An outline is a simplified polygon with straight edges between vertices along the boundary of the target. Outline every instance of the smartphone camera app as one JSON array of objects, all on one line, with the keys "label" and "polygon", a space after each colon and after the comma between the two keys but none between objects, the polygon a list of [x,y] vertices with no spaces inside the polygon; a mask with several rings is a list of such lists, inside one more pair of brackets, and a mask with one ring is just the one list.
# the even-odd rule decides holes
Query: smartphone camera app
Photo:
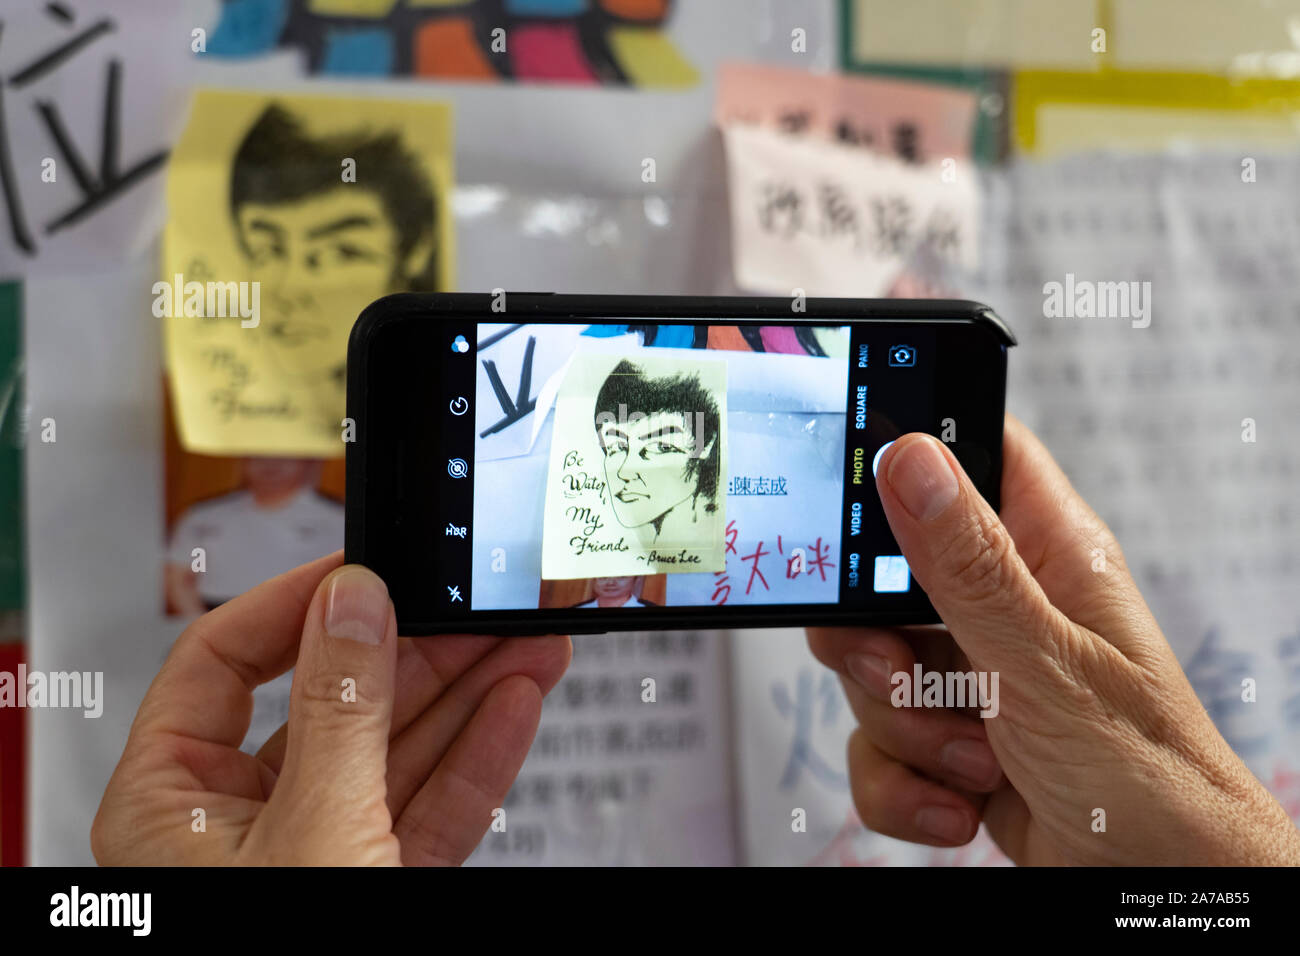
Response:
[{"label": "smartphone camera app", "polygon": [[[470,593],[472,611],[836,604],[845,587],[882,594],[908,591],[907,566],[876,567],[865,588],[858,588],[860,559],[872,553],[880,529],[862,520],[872,504],[861,474],[881,443],[862,428],[880,417],[867,410],[867,386],[851,378],[869,375],[867,334],[860,326],[640,325],[605,322],[586,324],[478,324],[474,349],[473,456],[455,474],[471,478],[473,501]],[[914,347],[882,345],[891,364],[916,362]],[[855,505],[853,522],[846,522],[846,488]]]}]

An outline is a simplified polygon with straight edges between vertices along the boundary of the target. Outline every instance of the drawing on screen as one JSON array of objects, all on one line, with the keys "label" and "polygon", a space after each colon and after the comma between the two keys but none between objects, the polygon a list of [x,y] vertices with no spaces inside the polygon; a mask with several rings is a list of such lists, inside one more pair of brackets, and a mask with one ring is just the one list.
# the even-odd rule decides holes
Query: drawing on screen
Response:
[{"label": "drawing on screen", "polygon": [[695,374],[652,379],[638,366],[624,359],[613,369],[596,398],[594,422],[604,457],[604,471],[616,520],[626,528],[652,527],[656,541],[671,520],[668,538],[683,538],[685,525],[698,525],[702,514],[716,513],[721,442],[718,405]]},{"label": "drawing on screen", "polygon": [[555,580],[663,573],[713,572],[723,568],[726,455],[726,362],[654,355],[647,350],[635,354],[579,353],[573,357],[556,399],[543,532],[543,579]]}]

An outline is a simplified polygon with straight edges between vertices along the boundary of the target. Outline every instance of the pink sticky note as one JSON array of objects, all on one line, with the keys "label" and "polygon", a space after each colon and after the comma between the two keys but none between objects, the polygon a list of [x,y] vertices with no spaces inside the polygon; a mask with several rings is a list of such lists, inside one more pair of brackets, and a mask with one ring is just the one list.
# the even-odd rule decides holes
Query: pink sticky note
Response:
[{"label": "pink sticky note", "polygon": [[512,52],[512,61],[516,77],[521,80],[546,80],[590,84],[595,83],[595,78],[581,49],[576,29],[570,24],[538,24],[518,27],[511,31],[509,48]]},{"label": "pink sticky note", "polygon": [[898,154],[907,161],[926,163],[942,158],[968,158],[977,102],[971,91],[915,81],[813,73],[798,69],[727,62],[720,67],[714,119],[719,126],[741,123],[869,149],[880,154]]}]

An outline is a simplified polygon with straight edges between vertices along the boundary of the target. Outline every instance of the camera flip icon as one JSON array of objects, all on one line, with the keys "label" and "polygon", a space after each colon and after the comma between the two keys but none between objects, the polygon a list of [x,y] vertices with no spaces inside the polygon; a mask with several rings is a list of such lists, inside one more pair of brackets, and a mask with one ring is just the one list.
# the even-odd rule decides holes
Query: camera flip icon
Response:
[{"label": "camera flip icon", "polygon": [[888,356],[888,365],[896,367],[910,367],[915,365],[916,355],[915,349],[909,345],[893,345],[889,351]]}]

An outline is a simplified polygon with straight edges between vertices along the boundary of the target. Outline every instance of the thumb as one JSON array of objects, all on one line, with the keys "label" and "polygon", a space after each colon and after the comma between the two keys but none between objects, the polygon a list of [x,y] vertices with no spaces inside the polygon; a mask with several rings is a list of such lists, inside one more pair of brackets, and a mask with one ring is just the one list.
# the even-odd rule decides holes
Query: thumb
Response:
[{"label": "thumb", "polygon": [[273,802],[284,802],[291,813],[317,820],[330,820],[329,831],[345,832],[348,824],[364,824],[366,815],[386,810],[386,768],[395,683],[397,638],[395,616],[384,582],[371,571],[357,564],[338,568],[320,584],[308,608],[291,690],[284,763],[273,794]]},{"label": "thumb", "polygon": [[877,485],[886,517],[912,572],[962,650],[977,668],[1023,674],[1027,661],[1045,661],[1045,655],[1031,653],[1035,645],[1050,652],[1064,636],[1069,623],[1050,602],[1017,551],[1009,532],[943,443],[928,435],[910,434],[898,439],[886,452],[878,468]]}]

